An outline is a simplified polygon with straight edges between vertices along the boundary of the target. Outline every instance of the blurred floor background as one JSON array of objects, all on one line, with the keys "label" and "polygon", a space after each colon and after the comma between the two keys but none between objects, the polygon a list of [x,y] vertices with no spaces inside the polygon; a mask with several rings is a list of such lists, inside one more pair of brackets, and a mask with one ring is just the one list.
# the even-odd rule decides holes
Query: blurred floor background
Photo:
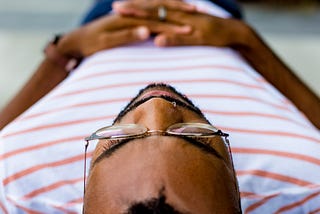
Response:
[{"label": "blurred floor background", "polygon": [[[13,96],[22,85],[30,76],[42,58],[42,50],[46,43],[51,39],[53,34],[66,32],[77,26],[85,10],[89,8],[91,0],[30,0],[26,1],[14,0],[0,0],[0,108]],[[266,41],[285,62],[320,96],[320,7],[318,1],[311,1],[307,3],[299,4],[286,1],[280,5],[276,3],[271,4],[246,1],[242,4],[245,14],[245,18],[263,37]]]}]

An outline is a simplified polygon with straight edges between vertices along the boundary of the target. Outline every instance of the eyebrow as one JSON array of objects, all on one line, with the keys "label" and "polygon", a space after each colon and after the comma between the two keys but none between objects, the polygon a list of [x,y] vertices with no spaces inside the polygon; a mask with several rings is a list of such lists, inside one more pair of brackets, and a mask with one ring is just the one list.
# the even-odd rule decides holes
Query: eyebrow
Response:
[{"label": "eyebrow", "polygon": [[[225,162],[224,158],[218,153],[215,149],[208,145],[206,145],[202,143],[196,139],[190,137],[182,136],[170,136],[173,137],[178,137],[176,138],[182,139],[186,141],[199,149],[203,152],[214,156],[219,159],[220,159]],[[91,167],[93,168],[97,163],[104,159],[110,158],[115,152],[128,143],[139,138],[133,138],[129,139],[126,139],[122,140],[117,144],[108,149],[98,156],[96,160],[93,162]]]}]

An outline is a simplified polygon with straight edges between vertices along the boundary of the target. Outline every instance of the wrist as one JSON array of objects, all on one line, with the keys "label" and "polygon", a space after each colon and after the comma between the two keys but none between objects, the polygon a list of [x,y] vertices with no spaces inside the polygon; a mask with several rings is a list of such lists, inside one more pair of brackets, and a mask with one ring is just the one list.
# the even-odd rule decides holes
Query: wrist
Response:
[{"label": "wrist", "polygon": [[54,64],[61,68],[67,72],[69,72],[77,67],[81,61],[81,57],[68,53],[67,49],[62,48],[60,48],[65,46],[61,46],[61,41],[63,37],[60,35],[56,35],[54,39],[50,42],[49,42],[44,51],[45,54],[47,59],[49,60]]},{"label": "wrist", "polygon": [[250,49],[255,38],[254,37],[254,32],[251,27],[244,22],[239,20],[234,19],[233,30],[234,31],[230,34],[234,39],[233,38],[233,43],[230,45],[233,47],[244,49]]},{"label": "wrist", "polygon": [[57,49],[61,54],[72,57],[77,58],[82,58],[82,54],[81,53],[78,49],[79,49],[79,45],[77,41],[78,41],[77,36],[77,32],[76,34],[73,30],[72,32],[65,34],[61,37],[60,38],[58,43],[57,44]]}]

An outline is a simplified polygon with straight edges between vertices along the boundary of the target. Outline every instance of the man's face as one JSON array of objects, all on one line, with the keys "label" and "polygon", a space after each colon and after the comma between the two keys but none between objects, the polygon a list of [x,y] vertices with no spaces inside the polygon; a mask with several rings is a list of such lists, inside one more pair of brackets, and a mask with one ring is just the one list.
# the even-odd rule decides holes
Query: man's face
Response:
[{"label": "man's face", "polygon": [[[210,138],[210,145],[216,152],[205,151],[189,140],[181,137],[152,135],[144,138],[132,139],[122,144],[122,146],[110,152],[106,140],[101,140],[94,151],[88,182],[86,187],[85,204],[85,213],[125,213],[132,204],[158,197],[160,190],[166,197],[166,202],[183,213],[234,213],[234,207],[238,206],[239,195],[236,186],[236,179],[227,149],[222,139],[218,137]],[[177,123],[208,123],[196,107],[184,97],[166,86],[156,85],[143,90],[119,115],[114,124],[140,124],[151,130],[165,130],[170,126]]]}]

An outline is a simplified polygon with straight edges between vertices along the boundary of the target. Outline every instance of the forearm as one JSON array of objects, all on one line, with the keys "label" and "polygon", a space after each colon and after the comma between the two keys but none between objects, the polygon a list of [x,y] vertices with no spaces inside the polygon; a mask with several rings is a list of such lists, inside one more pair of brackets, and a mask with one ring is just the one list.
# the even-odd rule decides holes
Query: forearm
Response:
[{"label": "forearm", "polygon": [[4,108],[0,113],[0,130],[6,125],[13,120],[31,106],[50,91],[63,80],[67,77],[67,72],[61,67],[54,63],[48,59],[44,59],[44,60],[40,65],[36,71],[21,90],[17,94]]},{"label": "forearm", "polygon": [[246,34],[243,45],[236,45],[234,48],[239,51],[244,58],[248,61],[251,66],[255,69],[270,83],[274,86],[284,95],[293,102],[298,109],[302,111],[311,122],[318,128],[320,128],[320,100],[315,93],[294,74],[274,53],[257,34],[249,27],[245,26],[245,34]]},{"label": "forearm", "polygon": [[69,71],[73,69],[76,64],[76,59],[77,57],[73,55],[73,53],[69,52],[70,47],[69,42],[74,37],[70,33],[63,37],[56,37],[54,41],[50,42],[45,49],[45,56],[43,60],[37,69],[31,77],[20,90],[13,98],[4,108],[0,113],[0,129],[1,129],[30,107],[49,92],[67,77]]}]

